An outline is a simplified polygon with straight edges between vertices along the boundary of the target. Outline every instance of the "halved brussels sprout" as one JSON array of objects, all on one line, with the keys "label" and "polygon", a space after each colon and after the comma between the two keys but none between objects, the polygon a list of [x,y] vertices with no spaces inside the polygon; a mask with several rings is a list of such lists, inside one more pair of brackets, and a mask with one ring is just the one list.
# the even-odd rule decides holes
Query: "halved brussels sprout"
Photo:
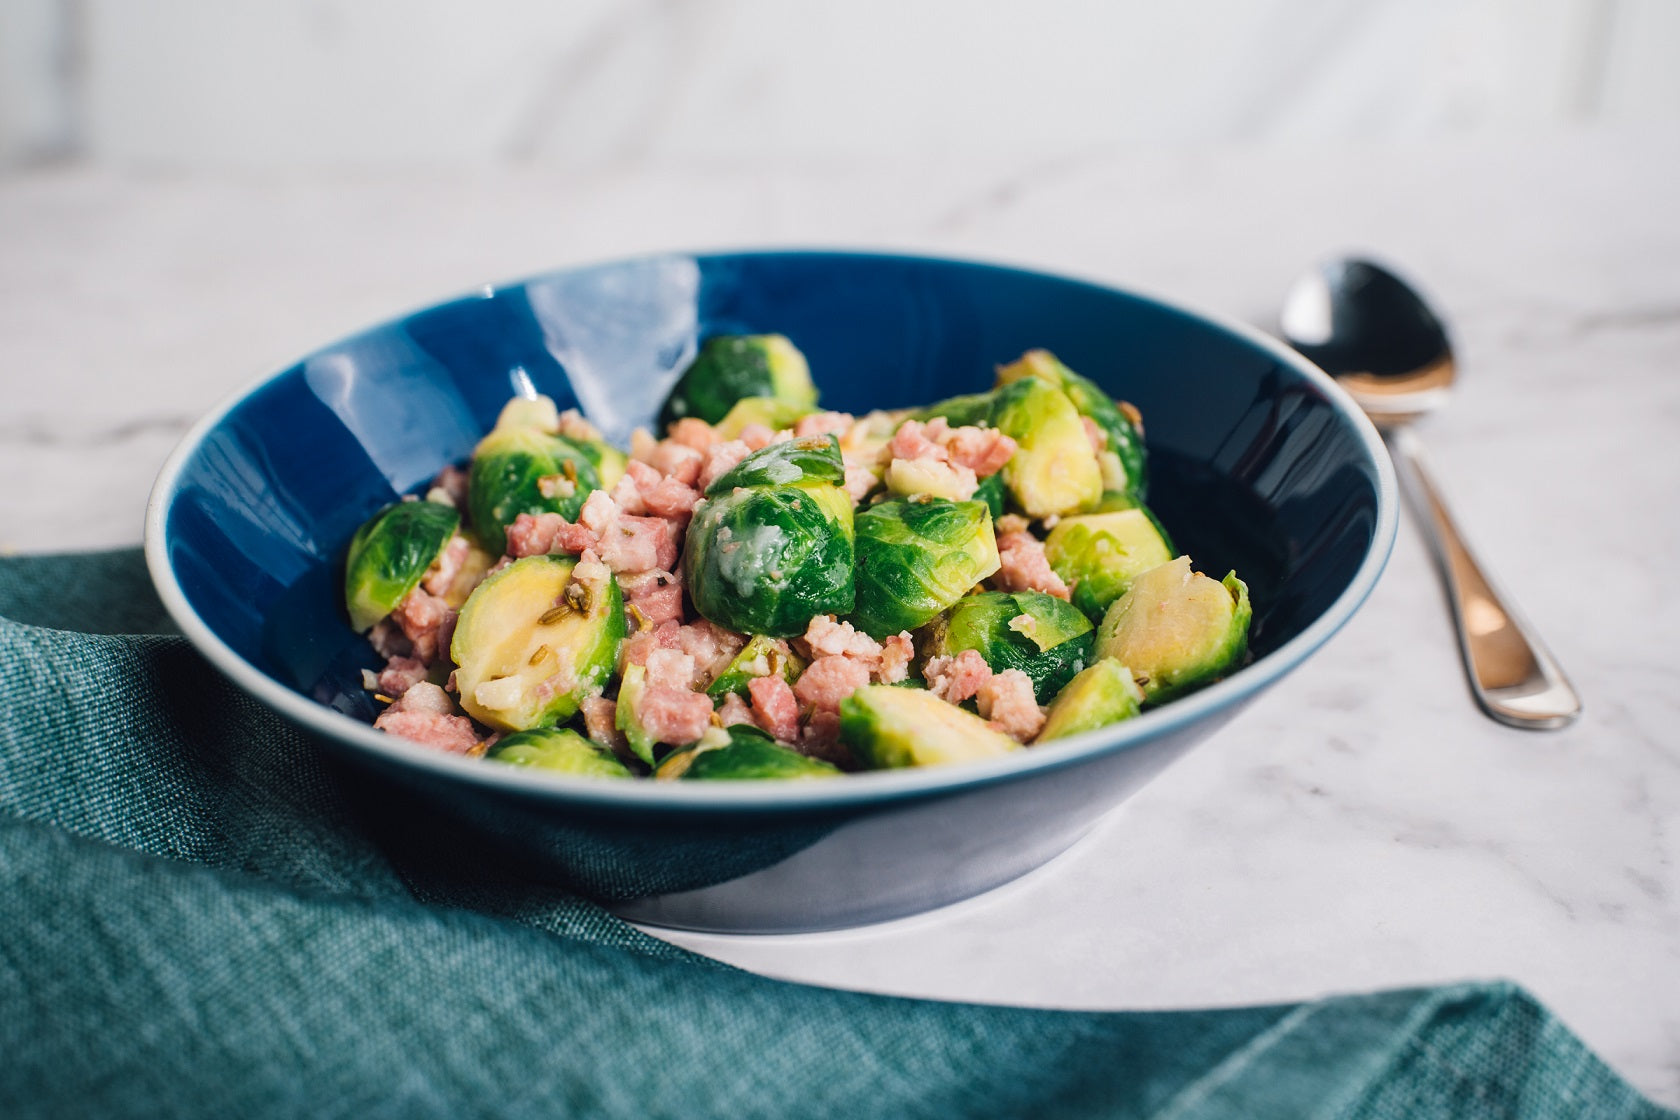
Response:
[{"label": "halved brussels sprout", "polygon": [[1159,703],[1211,682],[1238,663],[1245,653],[1251,608],[1246,585],[1232,572],[1219,582],[1192,570],[1189,556],[1182,556],[1136,577],[1127,592],[1108,608],[1098,634],[1096,649],[1099,656],[1113,658],[1133,670],[1146,702]]},{"label": "halved brussels sprout", "polygon": [[603,486],[599,464],[609,464],[622,475],[623,463],[601,450],[614,451],[603,443],[588,450],[555,433],[552,426],[544,426],[554,411],[553,403],[545,398],[534,400],[515,399],[504,409],[495,428],[475,447],[469,471],[468,504],[474,531],[487,548],[499,556],[506,548],[506,529],[523,513],[555,512],[574,521],[590,491]]},{"label": "halved brussels sprout", "polygon": [[571,729],[538,728],[519,732],[504,737],[486,752],[486,759],[506,764],[582,776],[616,778],[632,778],[632,773],[607,749],[599,746]]},{"label": "halved brussels sprout", "polygon": [[974,489],[961,474],[948,463],[921,459],[895,459],[888,465],[884,479],[888,494],[898,498],[917,497],[964,501],[971,497]]},{"label": "halved brussels sprout", "polygon": [[1000,472],[1013,502],[1030,518],[1066,515],[1094,505],[1102,497],[1103,481],[1100,466],[1077,409],[1065,394],[1044,380],[1031,377],[1009,383],[997,391],[992,414],[993,426],[1015,439],[1019,448]]},{"label": "halved brussels sprout", "polygon": [[345,600],[353,628],[363,633],[389,614],[416,588],[460,526],[460,515],[453,507],[426,500],[396,503],[382,509],[360,527],[350,541],[345,568]]},{"label": "halved brussels sprout", "polygon": [[1092,381],[1073,371],[1047,350],[1032,350],[1015,362],[999,368],[996,379],[999,386],[1029,377],[1037,377],[1054,385],[1067,395],[1081,415],[1088,417],[1102,429],[1107,438],[1107,446],[1099,458],[1103,471],[1105,488],[1133,492],[1141,499],[1147,493],[1146,458],[1140,415],[1129,403],[1117,403]]},{"label": "halved brussels sprout", "polygon": [[1042,742],[1096,729],[1137,715],[1142,701],[1142,695],[1129,668],[1110,658],[1103,658],[1076,675],[1057,695],[1048,712],[1046,722],[1034,742]]},{"label": "halved brussels sprout", "polygon": [[1016,740],[991,728],[985,720],[925,690],[884,685],[860,687],[839,704],[841,736],[862,762],[878,769],[949,764],[1002,756],[1020,748]]},{"label": "halved brussels sprout", "polygon": [[804,356],[787,338],[775,334],[743,336],[728,335],[711,338],[703,344],[697,357],[680,377],[661,410],[659,423],[662,429],[677,419],[693,416],[713,425],[724,419],[736,402],[746,397],[768,397],[813,409],[818,398]]},{"label": "halved brussels sprout", "polygon": [[767,636],[759,635],[751,638],[723,672],[719,674],[707,689],[707,694],[717,702],[730,693],[746,695],[749,691],[749,682],[755,678],[778,674],[791,685],[795,682],[806,666],[805,660]]},{"label": "halved brussels sprout", "polygon": [[843,773],[831,763],[804,755],[779,743],[758,729],[739,724],[727,729],[727,742],[714,746],[702,743],[673,752],[655,770],[654,777],[661,779],[707,780],[779,780],[838,777]]},{"label": "halved brussels sprout", "polygon": [[791,485],[815,486],[824,483],[834,486],[844,486],[844,466],[837,439],[832,435],[804,437],[770,444],[746,456],[733,468],[715,480],[706,490],[706,497],[726,495],[738,488]]},{"label": "halved brussels sprout", "polygon": [[1040,592],[984,592],[959,599],[935,626],[930,642],[931,654],[953,656],[967,649],[977,650],[994,672],[1020,668],[1032,681],[1038,701],[1044,704],[1092,660],[1093,628],[1089,619],[1068,602]]},{"label": "halved brussels sprout", "polygon": [[856,546],[856,605],[851,621],[875,639],[923,626],[1000,567],[990,514],[983,502],[935,499],[927,501],[885,501],[858,512],[855,518]]},{"label": "halved brussels sprout", "polygon": [[844,473],[837,442],[829,435],[773,444],[751,455],[707,489],[707,501],[696,510],[684,547],[684,574],[695,611],[716,624],[745,633],[787,638],[803,633],[811,618],[819,614],[849,615],[854,603],[853,562],[853,508],[842,483]]},{"label": "halved brussels sprout", "polygon": [[598,690],[611,678],[626,629],[620,587],[603,564],[581,564],[568,556],[547,555],[522,558],[481,583],[462,608],[451,644],[461,705],[476,720],[502,730],[522,730],[556,724],[574,715],[583,698]]},{"label": "halved brussels sprout", "polygon": [[743,398],[735,403],[724,417],[714,426],[717,437],[722,440],[735,440],[749,424],[760,424],[774,431],[790,428],[800,419],[814,411],[812,407],[800,402],[780,400],[776,398],[754,396]]},{"label": "halved brussels sprout", "polygon": [[1124,593],[1135,577],[1173,559],[1172,547],[1150,514],[1141,508],[1084,515],[1061,518],[1045,539],[1045,554],[1052,568],[1072,589],[1072,603],[1091,618],[1100,619],[1108,605]]}]

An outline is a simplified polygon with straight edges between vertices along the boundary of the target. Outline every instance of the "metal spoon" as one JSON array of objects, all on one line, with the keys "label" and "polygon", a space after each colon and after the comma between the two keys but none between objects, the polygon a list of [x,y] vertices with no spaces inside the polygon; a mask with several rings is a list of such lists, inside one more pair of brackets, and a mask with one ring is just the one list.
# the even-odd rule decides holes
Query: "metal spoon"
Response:
[{"label": "metal spoon", "polygon": [[1569,725],[1581,712],[1579,697],[1537,635],[1487,576],[1454,524],[1425,462],[1421,443],[1406,425],[1445,404],[1456,374],[1452,351],[1444,327],[1419,295],[1400,278],[1370,261],[1350,258],[1329,261],[1298,279],[1287,294],[1279,325],[1286,341],[1337,379],[1383,432],[1445,584],[1471,689],[1479,705],[1490,718],[1519,729],[1554,729]]}]

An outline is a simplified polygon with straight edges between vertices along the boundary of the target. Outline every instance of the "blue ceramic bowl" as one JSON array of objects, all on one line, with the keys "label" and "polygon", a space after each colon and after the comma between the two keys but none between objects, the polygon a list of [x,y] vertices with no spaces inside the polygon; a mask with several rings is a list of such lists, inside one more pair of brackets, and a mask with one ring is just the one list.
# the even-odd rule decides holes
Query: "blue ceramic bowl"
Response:
[{"label": "blue ceramic bowl", "polygon": [[[563,271],[442,303],[334,343],[243,392],[195,426],[160,475],[147,513],[147,557],[160,594],[187,637],[238,685],[318,735],[361,800],[380,814],[456,831],[451,843],[560,881],[640,921],[699,929],[789,931],[852,925],[914,913],[976,894],[1020,875],[1068,848],[1104,814],[1321,646],[1362,603],[1384,567],[1396,529],[1393,473],[1374,429],[1324,373],[1260,333],[1097,284],[979,263],[858,253],[767,252],[646,258]],[[651,419],[699,340],[716,333],[786,333],[807,355],[827,407],[852,411],[917,404],[989,387],[995,365],[1042,346],[1143,411],[1151,460],[1150,505],[1203,570],[1236,569],[1252,590],[1254,662],[1214,686],[1124,723],[990,762],[799,783],[612,782],[552,776],[436,753],[374,731],[359,671],[378,662],[340,607],[339,570],[350,534],[373,511],[466,457],[512,393],[532,388],[580,409],[618,442]]]}]

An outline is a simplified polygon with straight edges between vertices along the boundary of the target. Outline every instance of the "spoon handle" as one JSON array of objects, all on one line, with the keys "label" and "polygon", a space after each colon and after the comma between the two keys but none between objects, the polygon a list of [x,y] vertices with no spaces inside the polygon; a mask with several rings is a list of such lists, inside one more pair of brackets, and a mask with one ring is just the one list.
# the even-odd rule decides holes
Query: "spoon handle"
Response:
[{"label": "spoon handle", "polygon": [[1523,729],[1558,729],[1573,722],[1581,712],[1581,702],[1564,674],[1531,627],[1487,577],[1458,530],[1429,472],[1419,439],[1405,427],[1389,430],[1388,440],[1443,581],[1452,610],[1460,648],[1474,698],[1487,715],[1500,723]]}]

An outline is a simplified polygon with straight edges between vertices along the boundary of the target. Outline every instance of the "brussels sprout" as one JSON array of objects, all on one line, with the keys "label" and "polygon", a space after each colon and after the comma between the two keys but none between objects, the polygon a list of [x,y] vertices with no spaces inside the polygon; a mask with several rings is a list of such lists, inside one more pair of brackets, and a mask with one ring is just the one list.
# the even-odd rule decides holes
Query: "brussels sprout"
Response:
[{"label": "brussels sprout", "polygon": [[615,712],[615,726],[626,738],[629,747],[636,756],[651,767],[654,763],[653,748],[657,740],[643,725],[638,715],[646,686],[646,671],[643,665],[629,665],[623,671]]},{"label": "brussels sprout", "polygon": [[502,730],[522,730],[559,723],[574,714],[583,698],[599,690],[612,675],[626,627],[620,588],[603,564],[581,564],[566,556],[547,555],[522,558],[481,583],[462,608],[451,644],[461,705],[476,720]]},{"label": "brussels sprout", "polygon": [[1140,415],[1128,402],[1116,403],[1094,382],[1074,372],[1046,350],[1033,350],[1014,363],[999,368],[997,378],[999,386],[1029,377],[1038,377],[1063,390],[1081,414],[1093,420],[1106,435],[1108,444],[1099,457],[1103,472],[1105,488],[1133,492],[1141,499],[1147,493],[1146,458]]},{"label": "brussels sprout", "polygon": [[760,424],[774,431],[792,427],[798,420],[815,410],[803,403],[781,400],[771,397],[744,397],[735,403],[724,417],[714,427],[719,439],[728,440],[737,439],[748,424]]},{"label": "brussels sprout", "polygon": [[831,763],[804,755],[779,743],[758,729],[736,724],[727,730],[727,741],[717,746],[702,743],[671,753],[655,770],[654,777],[661,779],[709,780],[752,780],[826,778],[840,776],[842,772]]},{"label": "brussels sprout", "polygon": [[1060,519],[1045,539],[1045,554],[1052,568],[1072,589],[1072,603],[1090,617],[1099,619],[1110,603],[1124,593],[1135,577],[1173,559],[1172,548],[1149,513],[1141,508],[1076,516]]},{"label": "brussels sprout", "polygon": [[1096,504],[1104,488],[1101,469],[1079,414],[1067,396],[1046,381],[1031,377],[1011,383],[998,390],[992,414],[993,425],[1016,440],[1019,448],[1001,472],[1012,501],[1030,518],[1069,514]]},{"label": "brussels sprout", "polygon": [[748,694],[750,680],[779,673],[791,686],[806,666],[805,660],[767,636],[759,635],[751,638],[723,672],[719,674],[707,689],[707,694],[717,702],[730,693]]},{"label": "brussels sprout", "polygon": [[1044,704],[1092,660],[1093,628],[1089,619],[1070,603],[1043,593],[1027,592],[984,592],[959,599],[936,625],[930,644],[932,654],[953,656],[967,649],[977,650],[995,672],[1019,668],[1032,680],[1038,701]]},{"label": "brussels sprout", "polygon": [[724,419],[736,402],[746,397],[769,397],[811,409],[816,406],[817,396],[804,355],[786,338],[780,335],[726,336],[710,338],[703,344],[697,357],[678,380],[661,411],[659,422],[662,428],[683,417],[695,417],[713,425]]},{"label": "brussels sprout", "polygon": [[1192,570],[1189,557],[1183,556],[1135,577],[1128,591],[1110,606],[1099,629],[1096,650],[1099,656],[1114,658],[1134,671],[1146,702],[1159,703],[1211,682],[1239,662],[1245,653],[1251,608],[1246,585],[1232,572],[1219,582]]},{"label": "brussels sprout", "polygon": [[747,456],[733,468],[714,481],[706,490],[706,497],[725,495],[738,488],[804,484],[810,486],[827,483],[833,486],[844,486],[844,466],[837,439],[831,435],[803,437],[771,444]]},{"label": "brussels sprout", "polygon": [[610,751],[597,745],[571,729],[538,728],[507,735],[488,750],[485,757],[492,761],[554,772],[593,777],[629,778],[634,776]]},{"label": "brussels sprout", "polygon": [[504,411],[496,426],[475,448],[469,471],[468,504],[474,530],[486,547],[499,556],[506,548],[505,530],[523,513],[555,512],[570,520],[575,519],[589,493],[603,484],[597,460],[604,464],[610,459],[597,445],[593,455],[577,444],[530,422],[542,418],[535,402],[515,399]]},{"label": "brussels sprout", "polygon": [[990,514],[983,502],[936,499],[928,501],[885,501],[856,513],[856,605],[852,618],[853,624],[878,639],[926,624],[1000,567]]},{"label": "brussels sprout", "polygon": [[1088,731],[1138,715],[1142,701],[1142,695],[1129,668],[1110,658],[1103,658],[1076,675],[1057,695],[1048,712],[1046,722],[1034,742],[1042,742]]},{"label": "brussels sprout", "polygon": [[345,570],[345,598],[352,625],[359,632],[365,632],[392,611],[416,588],[456,531],[461,518],[454,508],[427,500],[395,503],[382,509],[360,527],[350,541]]},{"label": "brussels sprout", "polygon": [[850,614],[854,601],[853,566],[853,509],[842,483],[844,473],[836,440],[827,435],[773,444],[751,455],[707,489],[708,500],[696,510],[684,548],[684,572],[690,599],[698,613],[716,624],[746,633],[785,638],[803,633],[814,614]]},{"label": "brussels sprout", "polygon": [[861,687],[839,704],[841,737],[861,760],[875,768],[896,768],[947,764],[1002,756],[1020,748],[1015,740],[991,728],[985,720],[924,690],[883,685]]}]

